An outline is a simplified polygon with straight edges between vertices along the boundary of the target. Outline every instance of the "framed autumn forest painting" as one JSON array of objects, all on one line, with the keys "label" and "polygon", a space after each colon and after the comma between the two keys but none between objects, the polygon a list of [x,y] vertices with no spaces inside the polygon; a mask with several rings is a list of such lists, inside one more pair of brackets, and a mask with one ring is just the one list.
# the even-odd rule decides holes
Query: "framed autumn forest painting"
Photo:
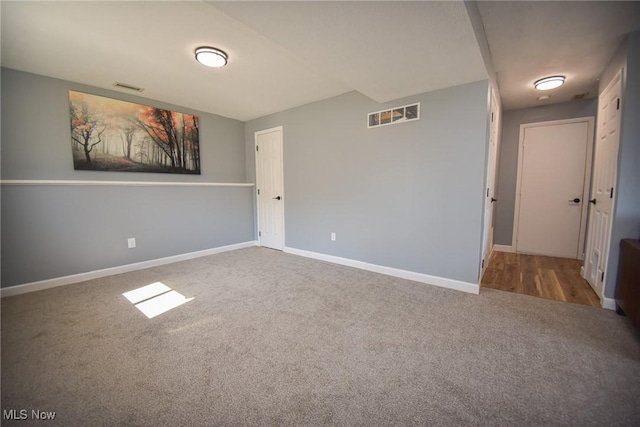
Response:
[{"label": "framed autumn forest painting", "polygon": [[147,172],[190,174],[200,174],[199,128],[197,116],[75,91],[69,91],[72,151],[75,170]]}]

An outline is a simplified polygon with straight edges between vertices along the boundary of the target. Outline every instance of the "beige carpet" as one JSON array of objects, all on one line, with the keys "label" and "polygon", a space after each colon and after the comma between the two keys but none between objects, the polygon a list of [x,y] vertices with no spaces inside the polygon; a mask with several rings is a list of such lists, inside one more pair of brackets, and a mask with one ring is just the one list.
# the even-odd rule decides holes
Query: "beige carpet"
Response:
[{"label": "beige carpet", "polygon": [[[249,248],[145,270],[2,299],[2,412],[13,409],[56,411],[55,421],[2,421],[2,425],[126,426],[301,425],[481,425],[492,426],[523,425],[640,425],[640,339],[626,319],[606,310],[484,289],[476,296],[258,248]],[[193,300],[150,320],[121,294],[158,281]]]}]

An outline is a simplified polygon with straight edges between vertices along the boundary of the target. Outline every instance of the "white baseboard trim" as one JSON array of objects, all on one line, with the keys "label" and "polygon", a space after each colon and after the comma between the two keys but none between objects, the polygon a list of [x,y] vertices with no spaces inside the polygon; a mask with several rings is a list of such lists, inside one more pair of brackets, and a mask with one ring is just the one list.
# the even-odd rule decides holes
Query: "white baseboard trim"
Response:
[{"label": "white baseboard trim", "polygon": [[515,250],[513,246],[501,245],[494,245],[493,250],[497,252],[504,252],[511,253],[515,253]]},{"label": "white baseboard trim", "polygon": [[66,276],[34,282],[12,286],[0,289],[0,297],[7,297],[56,287],[109,276],[153,267],[210,255],[255,246],[259,245],[257,241],[248,241],[240,243],[172,256],[145,261],[114,267]]},{"label": "white baseboard trim", "polygon": [[475,283],[471,283],[420,273],[377,265],[355,260],[288,247],[284,247],[283,252],[333,263],[356,268],[382,274],[432,285],[474,294],[479,294],[480,286]]},{"label": "white baseboard trim", "polygon": [[616,303],[615,299],[607,298],[608,297],[603,297],[602,302],[602,306],[604,309],[613,310],[615,311],[616,309]]}]

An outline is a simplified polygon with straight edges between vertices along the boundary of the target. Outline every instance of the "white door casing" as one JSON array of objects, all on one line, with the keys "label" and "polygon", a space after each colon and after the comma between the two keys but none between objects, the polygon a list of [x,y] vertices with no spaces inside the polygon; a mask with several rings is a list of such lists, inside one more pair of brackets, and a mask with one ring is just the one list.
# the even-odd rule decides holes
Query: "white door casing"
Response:
[{"label": "white door casing", "polygon": [[587,199],[591,171],[593,130],[593,118],[583,118],[521,125],[515,214],[513,239],[516,252],[581,259],[583,254],[587,207]]},{"label": "white door casing", "polygon": [[588,281],[603,302],[604,288],[611,237],[612,213],[615,196],[614,188],[617,177],[617,164],[621,111],[621,91],[622,71],[619,71],[599,97],[598,102],[597,129],[593,175],[589,207],[589,219],[587,243],[584,271],[584,278]]},{"label": "white door casing", "polygon": [[490,127],[489,144],[487,162],[487,174],[485,190],[484,213],[483,242],[483,250],[480,277],[481,279],[489,263],[489,257],[493,248],[494,224],[493,218],[495,207],[495,187],[496,177],[497,149],[498,143],[497,139],[498,135],[497,128],[499,124],[498,107],[494,91],[491,89]]},{"label": "white door casing", "polygon": [[257,201],[258,213],[257,217],[258,225],[258,239],[260,245],[274,249],[282,250],[284,246],[284,195],[283,172],[283,127],[278,127],[255,132],[256,159]]}]

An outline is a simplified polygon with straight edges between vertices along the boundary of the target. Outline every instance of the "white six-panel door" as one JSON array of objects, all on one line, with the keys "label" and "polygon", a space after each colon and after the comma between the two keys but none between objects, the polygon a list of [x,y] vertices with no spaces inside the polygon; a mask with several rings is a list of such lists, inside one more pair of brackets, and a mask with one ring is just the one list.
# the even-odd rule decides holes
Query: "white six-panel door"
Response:
[{"label": "white six-panel door", "polygon": [[620,100],[621,90],[621,73],[619,72],[599,97],[598,104],[598,110],[593,179],[592,183],[590,201],[590,215],[584,273],[586,279],[594,289],[597,294],[602,300],[604,289],[604,284],[611,234],[612,211],[615,194],[614,188],[616,180],[617,168],[617,159],[621,110]]},{"label": "white six-panel door", "polygon": [[275,249],[282,250],[284,246],[284,202],[283,179],[283,131],[281,127],[255,132],[256,155],[257,200],[258,212],[258,228],[260,245]]}]

